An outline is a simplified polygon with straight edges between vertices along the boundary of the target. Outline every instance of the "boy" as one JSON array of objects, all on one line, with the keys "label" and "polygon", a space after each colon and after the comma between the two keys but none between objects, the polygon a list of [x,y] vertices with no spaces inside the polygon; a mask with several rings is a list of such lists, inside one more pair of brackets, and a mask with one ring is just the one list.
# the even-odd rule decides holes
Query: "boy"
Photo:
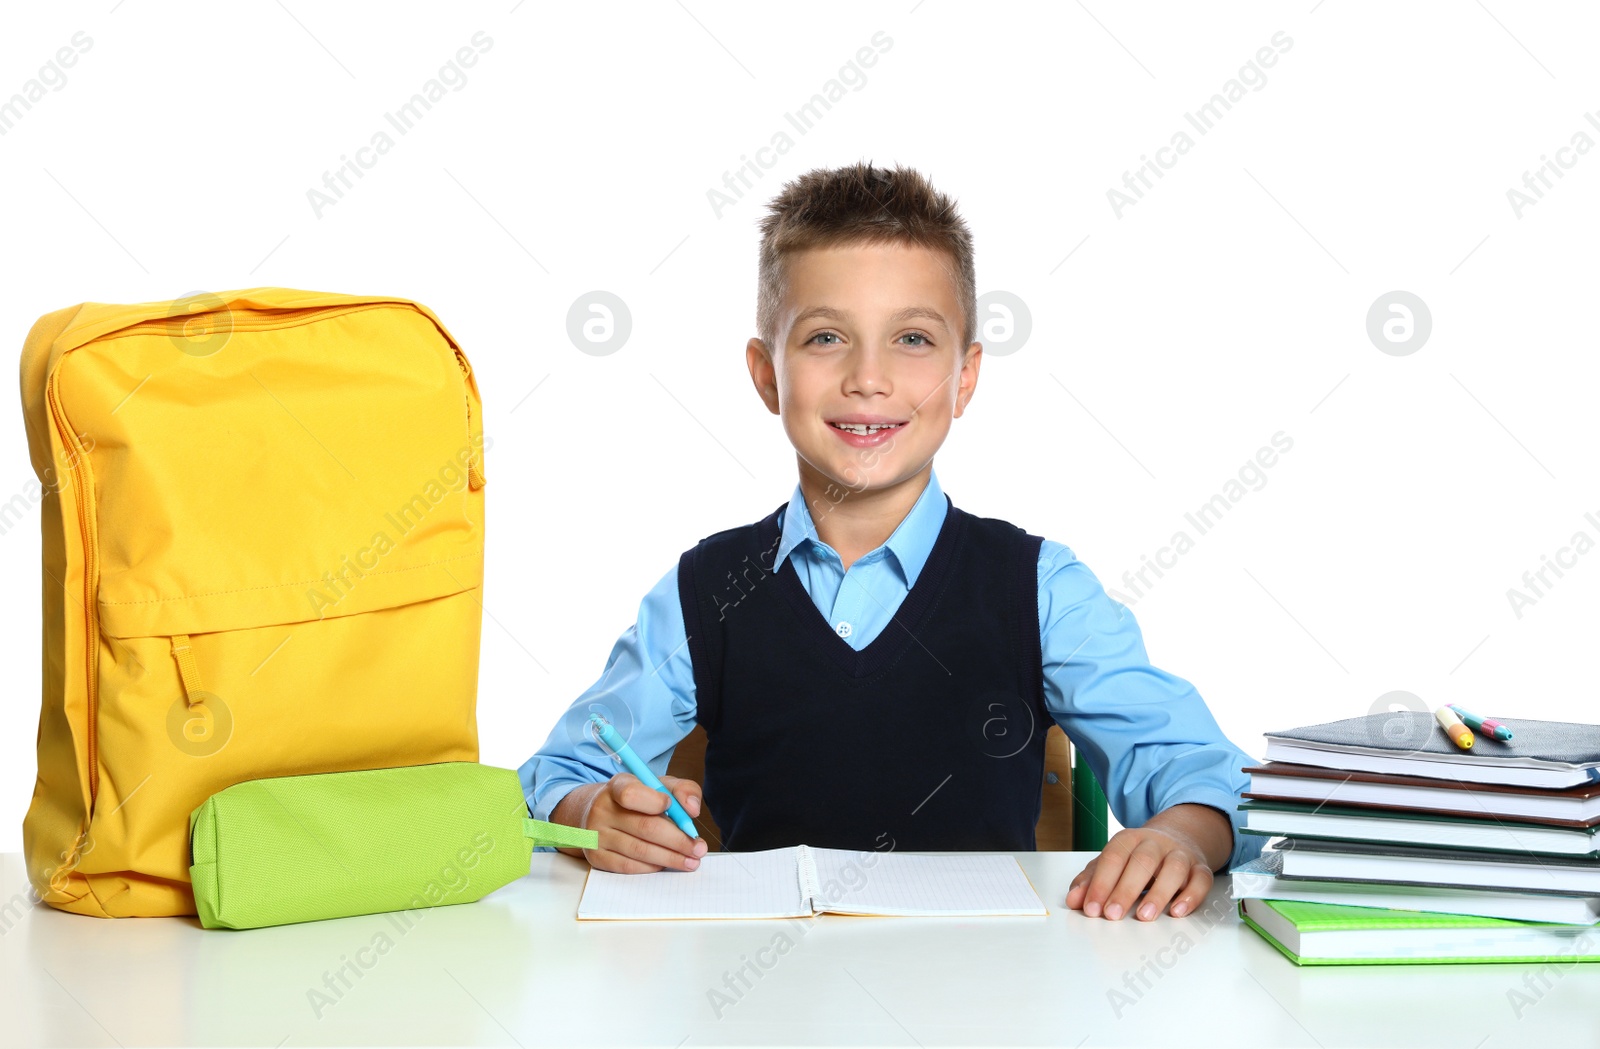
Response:
[{"label": "boy", "polygon": [[[760,521],[702,539],[644,598],[636,623],[616,643],[601,679],[577,700],[520,772],[532,815],[599,831],[599,848],[583,852],[593,866],[614,871],[693,870],[709,847],[661,816],[668,799],[617,768],[583,728],[592,710],[605,713],[658,775],[697,721],[707,730],[705,797],[731,851],[800,844],[863,850],[1031,850],[1039,811],[1046,718],[1059,722],[1092,768],[1124,828],[1071,883],[1066,905],[1116,921],[1138,906],[1137,918],[1193,913],[1219,871],[1256,855],[1260,840],[1236,832],[1246,756],[1223,735],[1193,686],[1148,664],[1137,625],[1065,546],[955,508],[937,483],[931,460],[974,393],[980,366],[971,237],[953,202],[912,170],[858,166],[810,172],[785,187],[762,222],[757,327],[745,354],[755,389],[796,448],[799,479],[790,501]],[[669,777],[664,781],[692,817],[701,811],[701,785]]]}]

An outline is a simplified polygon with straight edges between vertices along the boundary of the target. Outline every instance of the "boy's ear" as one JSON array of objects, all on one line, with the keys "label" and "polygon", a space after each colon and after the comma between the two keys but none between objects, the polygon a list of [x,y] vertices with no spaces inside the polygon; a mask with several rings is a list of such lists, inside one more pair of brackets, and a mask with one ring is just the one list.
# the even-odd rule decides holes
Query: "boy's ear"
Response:
[{"label": "boy's ear", "polygon": [[748,341],[746,351],[747,363],[756,391],[772,414],[780,414],[775,363],[764,341],[758,338],[752,338]]},{"label": "boy's ear", "polygon": [[977,384],[983,351],[981,342],[973,342],[968,348],[959,376],[959,382],[954,413],[954,417],[959,418],[973,395]]}]

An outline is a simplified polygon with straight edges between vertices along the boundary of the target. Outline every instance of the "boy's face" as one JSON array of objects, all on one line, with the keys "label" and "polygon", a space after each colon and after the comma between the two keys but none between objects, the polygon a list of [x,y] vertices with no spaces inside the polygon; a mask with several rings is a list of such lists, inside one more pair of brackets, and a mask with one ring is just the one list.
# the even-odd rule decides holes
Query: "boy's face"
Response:
[{"label": "boy's face", "polygon": [[[786,433],[800,458],[801,479],[820,489],[829,482],[858,491],[889,488],[918,476],[927,467],[974,392],[982,356],[981,344],[961,345],[963,321],[949,257],[933,249],[892,244],[859,244],[804,251],[788,258],[786,289],[775,330],[776,347],[752,338],[747,347],[747,362],[759,394],[772,413],[781,415]],[[862,424],[886,424],[886,428],[860,433]]]}]

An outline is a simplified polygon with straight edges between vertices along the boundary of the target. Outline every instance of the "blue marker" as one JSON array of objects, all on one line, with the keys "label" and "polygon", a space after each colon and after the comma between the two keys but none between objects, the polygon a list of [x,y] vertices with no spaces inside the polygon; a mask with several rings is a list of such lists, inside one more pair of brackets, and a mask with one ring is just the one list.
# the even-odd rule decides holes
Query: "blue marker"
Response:
[{"label": "blue marker", "polygon": [[599,714],[591,714],[590,721],[601,742],[613,751],[623,766],[646,786],[667,796],[669,803],[665,814],[681,830],[692,839],[699,836],[691,819],[675,797],[631,748],[608,721]]},{"label": "blue marker", "polygon": [[1475,730],[1485,737],[1505,741],[1514,737],[1512,731],[1500,722],[1491,718],[1485,718],[1472,714],[1460,706],[1453,703],[1449,705],[1469,728]]}]

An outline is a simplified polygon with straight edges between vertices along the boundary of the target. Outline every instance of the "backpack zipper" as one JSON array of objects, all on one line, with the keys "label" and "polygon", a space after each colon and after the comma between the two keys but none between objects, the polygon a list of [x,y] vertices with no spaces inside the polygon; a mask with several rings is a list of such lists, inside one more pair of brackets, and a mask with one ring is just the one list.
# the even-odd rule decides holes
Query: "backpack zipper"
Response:
[{"label": "backpack zipper", "polygon": [[88,816],[93,817],[98,791],[97,707],[98,703],[97,666],[99,631],[94,585],[97,578],[97,544],[93,523],[88,511],[89,487],[86,481],[84,463],[86,454],[66,421],[59,402],[58,387],[58,371],[53,370],[49,379],[47,397],[56,428],[72,451],[72,472],[81,534],[84,538],[83,599],[85,620],[86,700],[86,739],[90,800]]},{"label": "backpack zipper", "polygon": [[468,442],[472,449],[467,466],[468,481],[470,489],[475,490],[483,488],[486,482],[481,463],[482,439],[481,434],[474,435],[471,405],[471,393],[470,386],[472,370],[462,350],[453,346],[454,355],[463,378],[463,394],[466,412]]},{"label": "backpack zipper", "polygon": [[348,304],[338,307],[312,307],[264,310],[248,309],[235,310],[227,309],[209,310],[139,321],[97,337],[93,342],[102,342],[134,335],[157,334],[182,336],[188,324],[196,318],[215,313],[224,314],[229,318],[229,331],[246,332],[281,330],[353,313],[395,306],[390,302]]}]

